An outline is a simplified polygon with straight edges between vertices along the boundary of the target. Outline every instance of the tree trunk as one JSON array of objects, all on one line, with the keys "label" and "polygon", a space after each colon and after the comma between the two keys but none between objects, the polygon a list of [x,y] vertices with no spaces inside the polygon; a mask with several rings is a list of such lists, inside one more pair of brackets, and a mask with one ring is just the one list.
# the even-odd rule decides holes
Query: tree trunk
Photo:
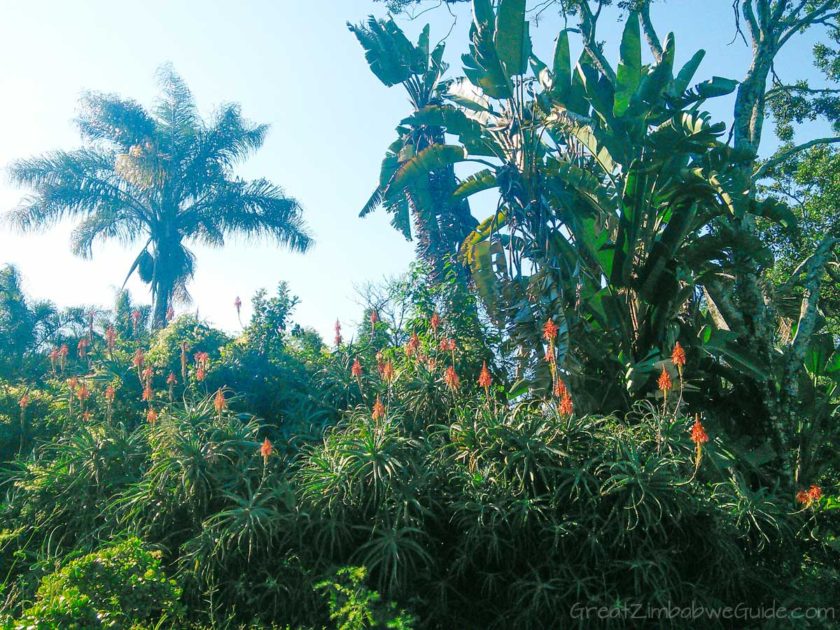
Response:
[{"label": "tree trunk", "polygon": [[154,299],[152,323],[152,327],[155,331],[166,326],[166,315],[172,300],[172,282],[168,283],[163,280],[158,280],[153,284]]},{"label": "tree trunk", "polygon": [[167,313],[172,302],[174,290],[173,264],[171,249],[160,243],[155,243],[154,269],[152,281],[153,304],[152,315],[152,329],[157,330],[166,326],[167,319]]}]

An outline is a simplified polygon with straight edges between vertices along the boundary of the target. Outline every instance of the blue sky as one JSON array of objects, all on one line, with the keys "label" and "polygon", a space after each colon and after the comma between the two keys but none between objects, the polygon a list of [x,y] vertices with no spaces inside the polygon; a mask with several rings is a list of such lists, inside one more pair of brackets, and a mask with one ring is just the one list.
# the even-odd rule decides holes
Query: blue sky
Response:
[{"label": "blue sky", "polygon": [[[237,170],[243,177],[268,177],[301,202],[317,244],[307,255],[291,254],[267,243],[249,243],[233,238],[224,249],[197,248],[197,274],[190,288],[195,304],[175,310],[196,310],[213,323],[233,332],[238,326],[232,301],[241,295],[247,319],[252,293],[285,279],[301,301],[294,320],[317,329],[329,341],[336,317],[351,331],[362,313],[357,288],[403,272],[413,258],[413,246],[391,229],[383,212],[359,220],[358,211],[374,187],[384,149],[393,139],[393,127],[409,110],[400,88],[385,89],[369,71],[358,43],[345,27],[348,20],[358,22],[370,13],[384,15],[383,7],[368,0],[251,0],[236,3],[217,0],[146,0],[142,2],[30,0],[26,2],[3,0],[0,27],[0,93],[3,97],[0,121],[0,165],[50,150],[76,147],[80,143],[73,122],[80,94],[86,90],[113,92],[150,105],[155,95],[154,69],[170,61],[191,87],[202,112],[208,115],[219,103],[237,101],[248,119],[272,125],[266,146]],[[19,265],[28,293],[63,305],[88,304],[110,306],[136,251],[113,243],[98,248],[92,261],[73,257],[69,248],[70,224],[61,224],[43,234],[13,234],[4,223],[0,229],[0,262]],[[673,0],[655,6],[653,17],[661,33],[676,31],[678,65],[700,47],[708,49],[698,79],[716,74],[740,79],[748,66],[749,50],[734,32],[730,0]],[[453,74],[457,72],[457,57],[465,50],[469,16],[467,6],[453,17],[442,8],[403,24],[413,36],[426,21],[431,21],[433,40],[448,35],[448,56]],[[787,80],[814,73],[810,67],[810,35],[796,41],[777,63],[778,73]],[[536,54],[549,59],[561,21],[547,12],[533,32]],[[606,14],[599,25],[599,37],[607,42],[607,58],[615,60],[622,27],[615,14]],[[25,191],[11,187],[5,175],[0,180],[0,214],[15,206]],[[710,111],[720,119],[728,120],[732,103],[722,102]],[[148,300],[146,288],[138,282],[129,285],[135,297]],[[763,149],[771,152],[774,145],[768,132]]]}]

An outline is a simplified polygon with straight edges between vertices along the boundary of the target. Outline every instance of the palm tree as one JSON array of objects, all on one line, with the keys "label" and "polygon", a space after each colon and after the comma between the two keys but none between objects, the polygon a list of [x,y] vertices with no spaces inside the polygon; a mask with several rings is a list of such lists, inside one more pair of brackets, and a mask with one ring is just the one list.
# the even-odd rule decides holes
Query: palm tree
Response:
[{"label": "palm tree", "polygon": [[12,213],[12,221],[22,230],[43,229],[66,217],[80,218],[72,235],[73,253],[90,258],[95,242],[114,238],[126,244],[143,243],[126,279],[136,271],[152,287],[154,328],[162,326],[173,300],[190,300],[185,286],[194,273],[195,261],[188,243],[222,246],[228,233],[254,237],[267,236],[295,251],[306,251],[312,242],[301,219],[301,207],[276,185],[264,179],[246,181],[232,175],[233,166],[264,144],[268,125],[252,125],[243,119],[238,104],[224,104],[209,123],[199,116],[193,96],[181,78],[167,65],[157,71],[161,94],[154,108],[148,111],[136,102],[108,94],[90,93],[81,98],[82,112],[76,121],[86,146],[73,151],[56,151],[43,156],[14,163],[10,169],[12,181],[35,189]]}]

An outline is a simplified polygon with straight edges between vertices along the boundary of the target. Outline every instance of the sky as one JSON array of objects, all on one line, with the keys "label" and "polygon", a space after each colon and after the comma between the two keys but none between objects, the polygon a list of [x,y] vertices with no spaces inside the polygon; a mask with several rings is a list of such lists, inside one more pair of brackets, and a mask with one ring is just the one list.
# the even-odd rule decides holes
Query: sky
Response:
[{"label": "sky", "polygon": [[[398,122],[411,111],[401,88],[386,88],[370,73],[361,48],[346,26],[347,21],[358,22],[370,14],[385,15],[383,6],[370,0],[146,0],[142,2],[31,0],[0,0],[0,170],[0,216],[16,206],[27,191],[11,186],[4,169],[13,160],[81,145],[74,121],[80,95],[87,90],[114,93],[151,106],[156,94],[155,69],[170,62],[191,88],[202,113],[208,117],[221,103],[238,102],[247,119],[272,126],[264,147],[236,169],[245,178],[267,177],[300,202],[316,244],[306,255],[290,253],[273,244],[230,238],[222,250],[196,246],[197,272],[189,288],[195,302],[176,306],[176,312],[196,312],[215,325],[234,333],[239,327],[233,303],[241,295],[244,321],[250,316],[250,297],[262,287],[272,294],[281,280],[301,299],[293,320],[316,329],[329,341],[337,317],[348,333],[359,323],[363,302],[358,289],[405,272],[413,258],[414,246],[392,229],[383,210],[361,219],[357,214],[377,183],[380,163]],[[20,269],[28,295],[64,306],[85,304],[110,307],[138,250],[113,243],[97,246],[90,261],[73,256],[68,242],[73,223],[64,222],[42,233],[18,234],[0,222],[0,265],[11,262]],[[699,48],[708,50],[697,80],[716,74],[737,79],[745,75],[750,50],[735,34],[730,0],[671,0],[654,6],[653,19],[661,35],[675,31],[677,67]],[[443,7],[400,22],[413,38],[425,22],[431,22],[433,42],[446,37],[450,75],[458,76],[458,56],[466,50],[469,10],[465,5],[452,15]],[[811,35],[796,40],[776,64],[783,79],[815,76],[810,64]],[[563,25],[558,16],[546,12],[532,31],[535,53],[550,60],[554,39]],[[615,14],[607,13],[599,24],[599,39],[605,40],[607,59],[616,60],[622,27]],[[709,110],[719,120],[731,119],[731,101],[723,99]],[[148,303],[148,287],[134,280],[128,286],[134,298]],[[763,152],[770,153],[775,146],[768,133]]]}]

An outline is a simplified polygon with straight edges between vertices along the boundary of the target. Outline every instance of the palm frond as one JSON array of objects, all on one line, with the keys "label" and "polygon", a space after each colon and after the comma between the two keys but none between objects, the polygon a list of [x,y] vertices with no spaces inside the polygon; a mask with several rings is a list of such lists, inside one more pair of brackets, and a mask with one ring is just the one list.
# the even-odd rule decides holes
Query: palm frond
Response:
[{"label": "palm frond", "polygon": [[196,135],[191,154],[185,161],[183,179],[192,194],[198,197],[202,188],[220,178],[227,177],[231,168],[263,145],[269,126],[251,124],[244,120],[239,106],[235,104],[227,104],[218,111],[211,125],[201,129]]},{"label": "palm frond", "polygon": [[140,192],[128,182],[117,175],[114,170],[115,156],[114,152],[92,149],[81,149],[73,152],[53,152],[42,157],[14,162],[9,169],[9,175],[13,183],[35,187],[35,193],[25,198],[11,214],[10,219],[19,229],[26,230],[48,227],[68,216],[88,214],[100,210],[113,213],[128,210],[139,218],[148,215]]},{"label": "palm frond", "polygon": [[71,244],[73,253],[84,258],[91,258],[93,251],[93,246],[97,241],[115,239],[125,245],[131,244],[145,232],[145,225],[132,213],[123,208],[100,207],[81,221],[74,229],[71,238]]},{"label": "palm frond", "polygon": [[144,144],[155,135],[155,123],[142,106],[134,100],[121,98],[111,94],[89,92],[82,95],[80,113],[75,121],[84,139],[96,141],[104,140],[114,144],[127,151],[132,147]]},{"label": "palm frond", "polygon": [[235,233],[249,237],[268,237],[295,251],[304,252],[314,243],[307,231],[301,216],[301,208],[296,200],[285,195],[281,188],[264,179],[251,181],[232,181],[221,187],[215,199],[187,215],[184,227],[185,233],[211,245],[223,245],[225,233]]},{"label": "palm frond", "polygon": [[192,142],[200,127],[200,120],[193,95],[183,80],[174,70],[170,63],[158,68],[157,77],[161,93],[153,111],[156,121],[160,149],[174,159]]}]

